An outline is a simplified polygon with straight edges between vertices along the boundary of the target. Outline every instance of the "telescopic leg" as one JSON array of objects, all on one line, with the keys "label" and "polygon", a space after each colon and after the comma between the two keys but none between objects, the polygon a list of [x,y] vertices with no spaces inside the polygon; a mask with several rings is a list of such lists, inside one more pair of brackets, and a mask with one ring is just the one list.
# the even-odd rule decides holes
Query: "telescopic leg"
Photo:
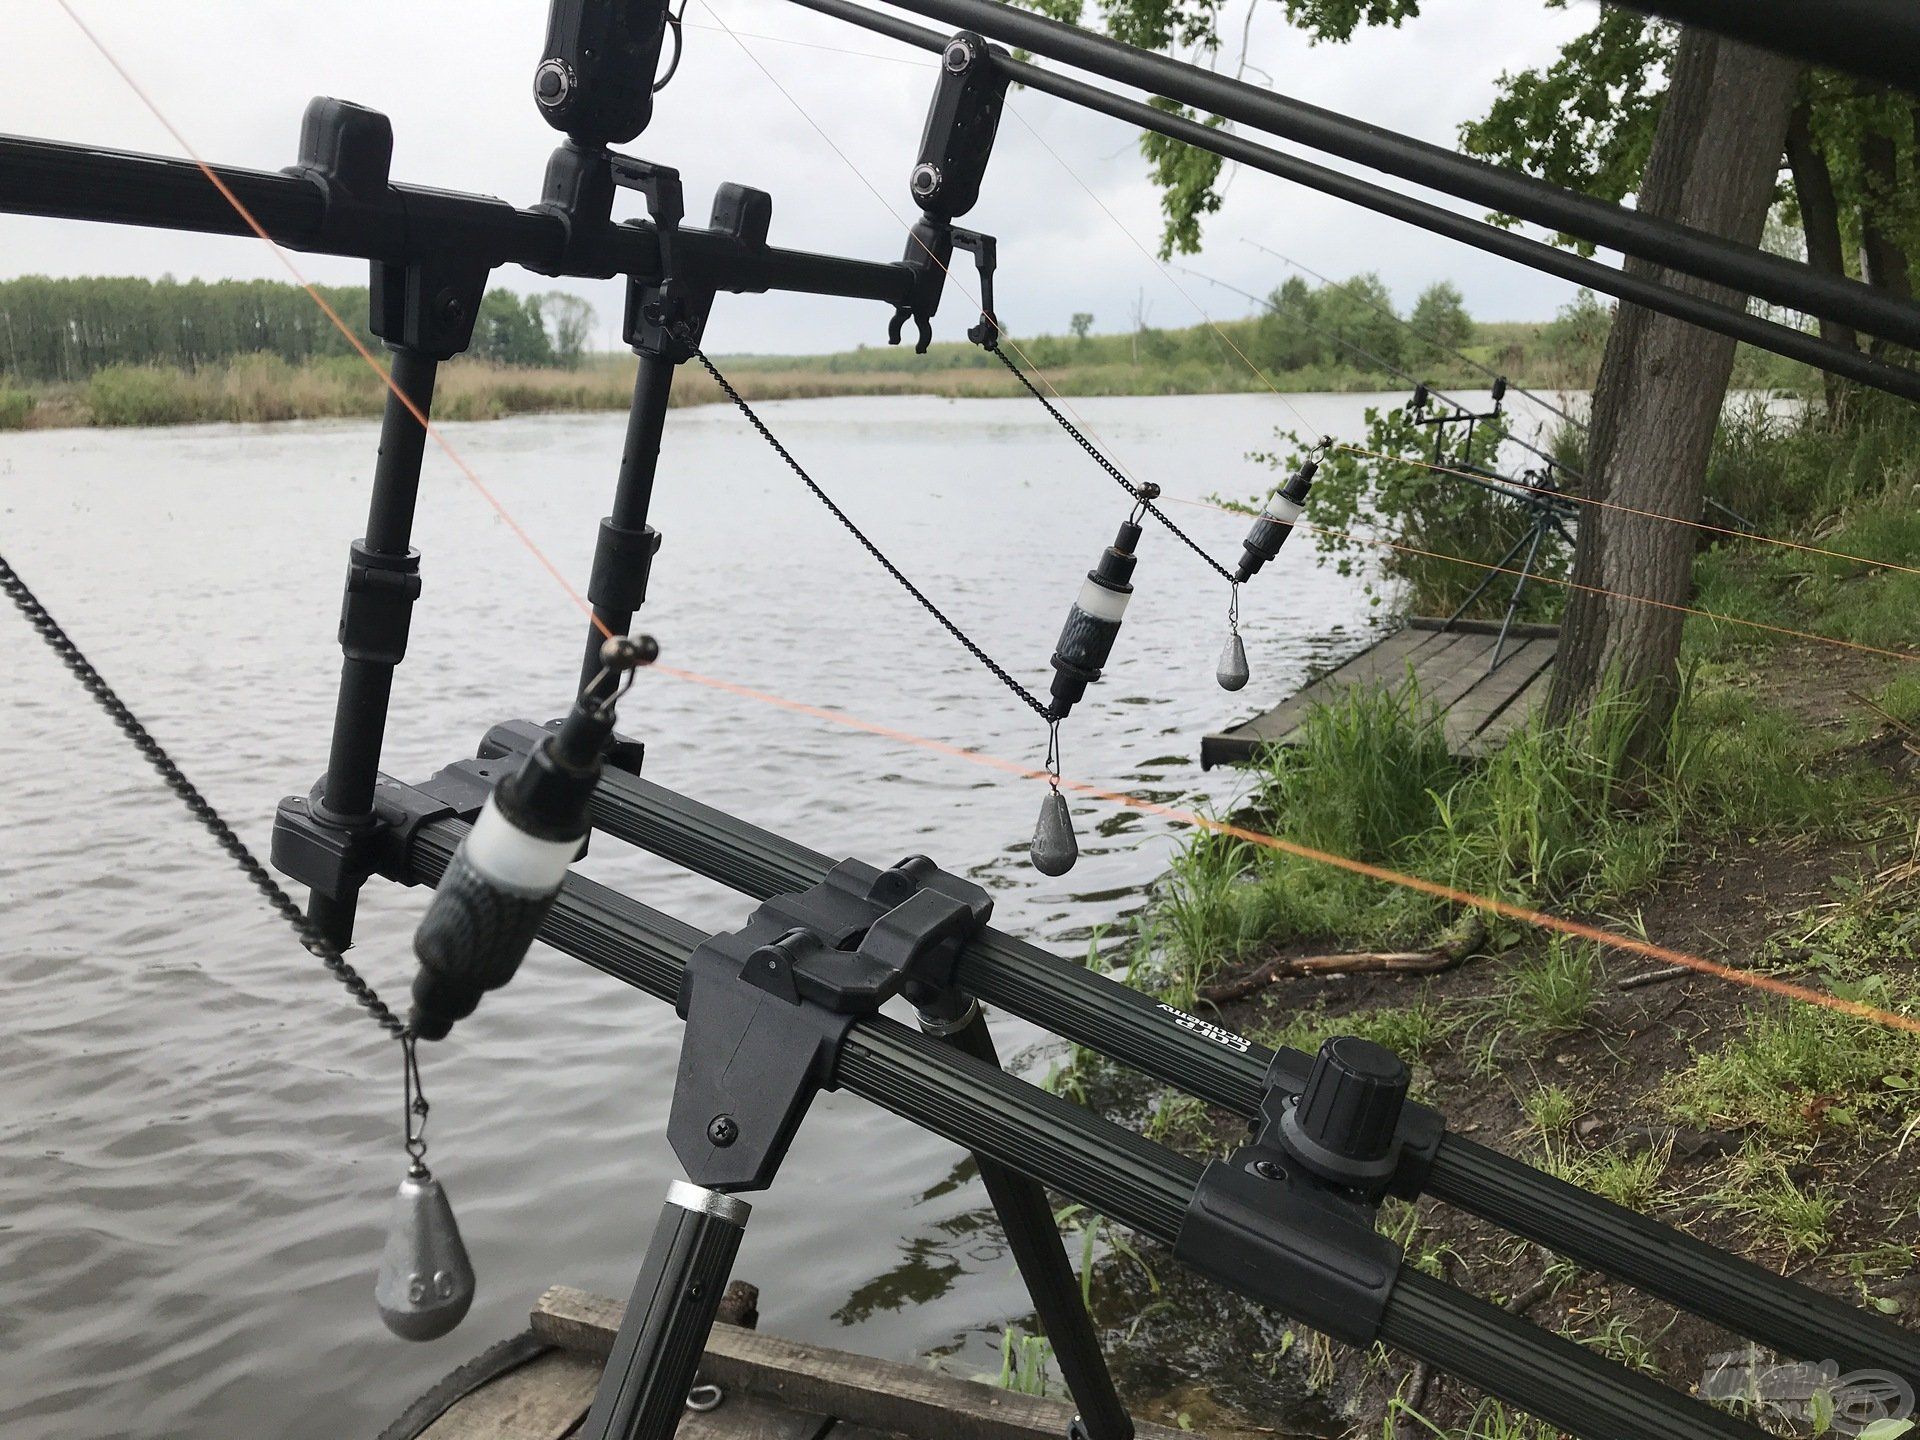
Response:
[{"label": "telescopic leg", "polygon": [[602,521],[588,593],[595,617],[587,638],[581,681],[583,690],[601,671],[599,648],[606,634],[625,635],[644,599],[653,556],[659,547],[659,534],[648,525],[648,515],[676,363],[663,355],[641,351],[622,458],[611,513]]},{"label": "telescopic leg", "polygon": [[676,1180],[670,1189],[587,1419],[577,1434],[578,1440],[671,1440],[679,1425],[752,1207],[738,1198]]},{"label": "telescopic leg", "polygon": [[[1118,1395],[1057,1228],[1045,1190],[1039,1182],[976,1154],[976,1165],[1078,1411],[1070,1433],[1074,1440],[1131,1440],[1135,1425]],[[960,996],[943,1008],[953,1012],[952,1020],[921,1011],[922,1029],[996,1069],[1000,1062],[979,1005]]]},{"label": "telescopic leg", "polygon": [[[394,671],[404,654],[413,601],[419,590],[418,555],[409,545],[427,433],[412,410],[390,391],[386,399],[364,537],[353,546],[340,631],[344,655],[327,770],[316,809],[324,821],[349,829],[373,822],[373,802]],[[422,415],[430,414],[439,361],[419,350],[393,348],[392,381]],[[351,942],[358,890],[345,889],[338,895],[311,894],[310,919],[335,945],[344,948]]]},{"label": "telescopic leg", "polygon": [[1546,526],[1541,520],[1536,519],[1527,553],[1514,587],[1494,649],[1489,671],[1496,669],[1501,662],[1504,645],[1531,575],[1540,544],[1546,532]]},{"label": "telescopic leg", "polygon": [[1450,630],[1492,584],[1494,580],[1529,541],[1532,531],[1519,536],[1506,553],[1489,569],[1486,575],[1458,608],[1439,628],[1443,631]]}]

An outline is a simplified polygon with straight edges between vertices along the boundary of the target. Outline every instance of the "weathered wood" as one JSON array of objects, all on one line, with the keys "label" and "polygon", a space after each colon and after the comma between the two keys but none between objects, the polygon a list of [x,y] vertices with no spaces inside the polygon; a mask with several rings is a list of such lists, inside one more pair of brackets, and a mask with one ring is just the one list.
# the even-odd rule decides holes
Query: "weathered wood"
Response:
[{"label": "weathered wood", "polygon": [[754,1395],[727,1393],[718,1407],[708,1412],[687,1411],[678,1428],[674,1440],[819,1440],[838,1431],[831,1416],[794,1410]]},{"label": "weathered wood", "polygon": [[590,1407],[603,1365],[601,1360],[557,1348],[464,1397],[421,1432],[421,1440],[563,1440],[585,1416]]},{"label": "weathered wood", "polygon": [[[1020,1394],[950,1376],[927,1367],[882,1361],[716,1324],[700,1371],[702,1378],[727,1390],[775,1401],[796,1410],[830,1416],[848,1424],[933,1440],[1056,1440],[1064,1434],[1075,1410],[1066,1402]],[[540,1297],[530,1318],[535,1333],[584,1357],[604,1361],[624,1313],[625,1303],[568,1287],[554,1287]],[[1179,1440],[1180,1432],[1141,1423],[1136,1432],[1145,1440]]]},{"label": "weathered wood", "polygon": [[[1498,667],[1491,665],[1500,627],[1496,622],[1462,621],[1445,630],[1440,619],[1419,617],[1314,681],[1276,706],[1222,732],[1202,737],[1202,766],[1253,761],[1264,748],[1297,743],[1302,726],[1315,707],[1334,702],[1344,690],[1368,684],[1399,688],[1411,678],[1425,705],[1440,713],[1450,752],[1463,757],[1481,756],[1512,731],[1533,701],[1534,688],[1551,667],[1557,647],[1557,630],[1552,626],[1516,625],[1509,633]],[[1510,722],[1493,730],[1494,722],[1510,715]]]},{"label": "weathered wood", "polygon": [[1541,668],[1534,678],[1500,712],[1484,723],[1467,744],[1465,753],[1476,758],[1489,754],[1498,749],[1525,720],[1528,715],[1545,704],[1552,682],[1553,666],[1549,664]]}]

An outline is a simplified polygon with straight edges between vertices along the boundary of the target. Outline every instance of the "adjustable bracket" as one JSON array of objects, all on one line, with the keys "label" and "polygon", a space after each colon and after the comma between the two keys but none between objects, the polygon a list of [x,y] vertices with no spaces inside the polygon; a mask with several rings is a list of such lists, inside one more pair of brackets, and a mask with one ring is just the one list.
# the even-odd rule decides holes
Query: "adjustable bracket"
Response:
[{"label": "adjustable bracket", "polygon": [[1396,1055],[1370,1042],[1344,1037],[1327,1041],[1302,1078],[1298,1051],[1277,1054],[1251,1142],[1226,1159],[1209,1164],[1193,1197],[1175,1246],[1176,1258],[1223,1282],[1241,1285],[1306,1324],[1348,1344],[1365,1345],[1377,1338],[1399,1271],[1402,1251],[1375,1229],[1379,1204],[1388,1193],[1410,1198],[1419,1193],[1445,1130],[1439,1112],[1405,1103],[1409,1072]]},{"label": "adjustable bracket", "polygon": [[815,1093],[833,1086],[839,1046],[852,1025],[897,994],[923,1005],[952,990],[953,967],[964,946],[989,920],[993,902],[982,888],[938,869],[926,857],[912,857],[884,871],[852,859],[835,866],[820,883],[804,891],[775,897],[756,908],[743,930],[709,939],[689,957],[676,1007],[687,1022],[667,1137],[693,1182],[719,1192],[760,1189],[770,1184]]}]

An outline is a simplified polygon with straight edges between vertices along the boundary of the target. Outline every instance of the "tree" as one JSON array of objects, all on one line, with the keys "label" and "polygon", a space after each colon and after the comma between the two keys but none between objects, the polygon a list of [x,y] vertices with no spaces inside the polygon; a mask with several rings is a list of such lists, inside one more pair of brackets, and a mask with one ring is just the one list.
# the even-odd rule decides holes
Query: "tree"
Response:
[{"label": "tree", "polygon": [[[1610,333],[1595,394],[1586,476],[1588,496],[1622,508],[1591,511],[1583,517],[1568,603],[1549,701],[1550,718],[1569,719],[1613,687],[1646,703],[1633,746],[1644,759],[1655,756],[1678,694],[1678,655],[1684,614],[1670,608],[1691,596],[1695,533],[1658,517],[1700,514],[1704,476],[1733,364],[1734,341],[1654,312],[1623,304]],[[1639,190],[1640,208],[1752,246],[1761,239],[1801,75],[1794,62],[1690,29],[1682,34]],[[1731,305],[1741,296],[1634,260],[1628,268]]]},{"label": "tree", "polygon": [[528,366],[552,366],[555,357],[552,344],[542,323],[538,300],[503,289],[492,289],[485,294],[480,307],[468,353],[475,358],[501,365]]},{"label": "tree", "polygon": [[548,335],[554,361],[566,369],[577,369],[585,355],[597,321],[594,307],[581,297],[562,291],[553,291],[533,298],[539,319]]},{"label": "tree", "polygon": [[1396,317],[1390,292],[1378,275],[1370,272],[1324,288],[1317,294],[1317,324],[1345,345],[1337,346],[1345,353],[1339,357],[1363,368],[1372,365],[1399,367],[1405,358],[1407,333]]},{"label": "tree", "polygon": [[1452,283],[1443,281],[1431,286],[1420,295],[1409,318],[1413,343],[1411,357],[1416,365],[1439,365],[1449,360],[1474,339],[1474,324],[1466,309],[1462,293]]},{"label": "tree", "polygon": [[1070,329],[1076,339],[1083,342],[1087,339],[1095,319],[1094,315],[1088,312],[1077,312],[1072,315],[1070,322]]},{"label": "tree", "polygon": [[1263,368],[1273,371],[1298,371],[1328,359],[1326,344],[1315,330],[1319,325],[1317,296],[1299,276],[1292,276],[1269,297],[1266,310],[1257,323],[1254,342]]}]

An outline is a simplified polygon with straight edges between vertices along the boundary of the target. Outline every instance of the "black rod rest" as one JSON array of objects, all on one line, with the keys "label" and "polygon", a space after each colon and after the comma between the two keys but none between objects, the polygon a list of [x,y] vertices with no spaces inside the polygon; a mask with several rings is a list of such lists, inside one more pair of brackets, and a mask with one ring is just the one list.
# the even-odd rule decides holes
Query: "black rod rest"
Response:
[{"label": "black rod rest", "polygon": [[[1222,1187],[1208,1182],[1200,1166],[1093,1113],[877,1014],[856,1015],[838,1036],[822,1086],[845,1089],[1084,1204],[1153,1240],[1176,1246],[1197,1207],[1219,1214]],[[1246,1244],[1287,1251],[1308,1250],[1370,1280],[1391,1260],[1392,1274],[1365,1316],[1371,1337],[1432,1363],[1584,1440],[1761,1440],[1764,1432],[1400,1263],[1369,1228],[1303,1218],[1283,1207],[1279,1216],[1243,1215]],[[676,1000],[686,988],[691,960],[714,937],[595,883],[570,875],[540,934],[551,944],[663,1000]],[[465,821],[497,760],[477,759],[450,766],[420,788],[390,783],[381,790],[389,816],[381,872],[404,884],[436,883],[466,833]],[[1234,1267],[1209,1260],[1224,1285],[1287,1315],[1324,1303],[1287,1288],[1303,1271],[1299,1263]],[[1306,1241],[1286,1232],[1290,1224],[1319,1224],[1321,1236]],[[1197,1232],[1182,1245],[1189,1257],[1201,1242]]]},{"label": "black rod rest", "polygon": [[[1610,1275],[1736,1332],[1804,1360],[1834,1359],[1847,1369],[1887,1368],[1920,1385],[1920,1336],[1572,1185],[1458,1134],[1445,1133],[1431,1154],[1420,1191],[1525,1237],[1589,1269]],[[962,951],[956,981],[967,993],[1235,1114],[1259,1122],[1270,1090],[1300,1093],[1309,1078],[1313,1057],[1288,1049],[1274,1051],[1203,1018],[1188,1014],[990,926]],[[591,814],[598,830],[757,898],[813,884],[835,863],[817,852],[610,764],[595,795]],[[510,756],[522,752],[541,732],[538,725],[517,721],[489,731],[481,755]]]}]

